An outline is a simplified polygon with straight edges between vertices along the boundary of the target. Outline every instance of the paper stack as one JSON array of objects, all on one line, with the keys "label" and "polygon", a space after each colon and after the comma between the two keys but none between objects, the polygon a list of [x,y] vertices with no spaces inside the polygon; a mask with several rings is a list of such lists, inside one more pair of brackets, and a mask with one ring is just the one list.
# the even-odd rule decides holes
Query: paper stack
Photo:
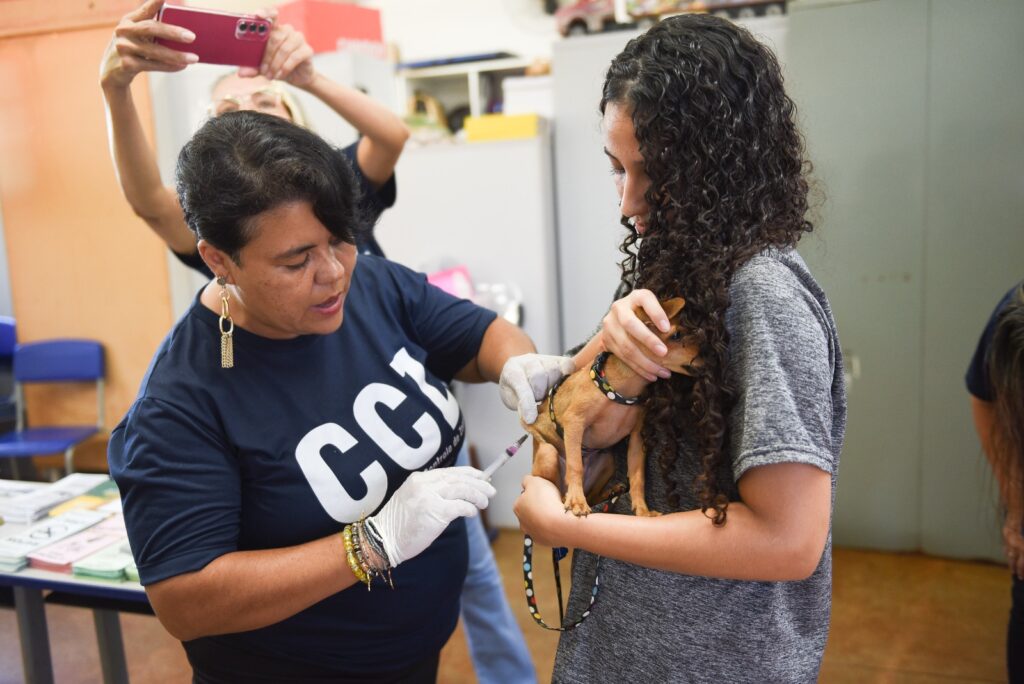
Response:
[{"label": "paper stack", "polygon": [[[122,514],[119,512],[110,516],[96,525],[96,529],[108,530],[118,532],[120,536],[127,537],[127,531],[125,522]],[[104,512],[99,509],[95,509],[99,512]]]},{"label": "paper stack", "polygon": [[39,482],[15,480],[0,479],[0,503],[8,499],[25,494],[27,494],[47,486],[47,483]]},{"label": "paper stack", "polygon": [[82,509],[99,510],[103,506],[114,500],[119,501],[119,492],[115,482],[110,479],[106,479],[82,494],[57,505],[48,512],[49,516],[56,516],[71,510]]},{"label": "paper stack", "polygon": [[109,481],[109,477],[104,474],[73,473],[56,482],[20,495],[0,500],[0,514],[8,523],[29,524],[47,515],[50,510],[62,503],[87,492],[98,485]]},{"label": "paper stack", "polygon": [[56,572],[71,573],[73,563],[126,539],[124,532],[115,528],[103,528],[100,523],[26,555],[29,565],[34,568]]},{"label": "paper stack", "polygon": [[24,530],[0,537],[0,572],[14,572],[26,566],[28,555],[45,547],[91,527],[105,519],[107,514],[94,511],[75,510],[33,525]]},{"label": "paper stack", "polygon": [[122,513],[122,500],[118,497],[111,499],[94,510],[111,513]]},{"label": "paper stack", "polygon": [[[116,543],[107,547],[100,551],[72,564],[73,575],[97,579],[114,580],[123,580],[126,576],[126,568],[130,565],[134,568],[134,562],[130,546],[126,538],[120,543]],[[138,579],[136,571],[134,581]]]}]

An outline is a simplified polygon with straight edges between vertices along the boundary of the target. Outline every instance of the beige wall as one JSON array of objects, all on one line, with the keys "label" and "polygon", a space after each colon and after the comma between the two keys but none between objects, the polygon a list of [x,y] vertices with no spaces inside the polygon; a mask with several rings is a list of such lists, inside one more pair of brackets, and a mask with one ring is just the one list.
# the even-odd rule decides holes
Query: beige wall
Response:
[{"label": "beige wall", "polygon": [[[106,346],[108,387],[106,407],[108,429],[118,422],[131,403],[153,352],[172,324],[166,261],[162,244],[128,208],[119,190],[107,149],[103,102],[97,83],[99,60],[119,16],[134,6],[134,2],[50,0],[31,3],[41,14],[24,11],[28,3],[14,0],[0,10],[0,191],[14,314],[21,342],[57,337],[86,337],[100,340]],[[70,403],[58,402],[52,389],[29,393],[29,422],[91,422],[95,417],[93,394],[81,391]],[[145,79],[139,79],[136,92],[146,127],[152,130]]]}]

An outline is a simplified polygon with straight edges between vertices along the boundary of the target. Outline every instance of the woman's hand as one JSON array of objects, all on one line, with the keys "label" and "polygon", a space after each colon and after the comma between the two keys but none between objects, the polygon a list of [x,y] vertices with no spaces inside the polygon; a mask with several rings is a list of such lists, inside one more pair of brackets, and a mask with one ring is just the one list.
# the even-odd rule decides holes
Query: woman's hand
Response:
[{"label": "woman's hand", "polygon": [[504,405],[511,410],[517,410],[522,421],[530,425],[537,420],[537,403],[544,399],[550,387],[561,378],[575,370],[575,364],[572,358],[559,356],[535,354],[531,353],[511,357],[503,364],[499,380],[499,393]]},{"label": "woman's hand", "polygon": [[128,87],[136,75],[143,71],[176,72],[199,60],[196,54],[178,51],[158,44],[154,40],[161,38],[184,43],[195,41],[195,35],[186,29],[157,21],[156,18],[163,4],[163,0],[149,0],[134,11],[124,16],[115,29],[113,37],[104,54],[101,63],[100,82],[102,86]]},{"label": "woman's hand", "polygon": [[1005,550],[1010,571],[1020,580],[1024,580],[1024,538],[1020,524],[1016,525],[1005,523],[1002,530]]},{"label": "woman's hand", "polygon": [[532,537],[536,543],[554,547],[568,545],[558,532],[557,524],[567,519],[559,489],[549,480],[527,474],[522,483],[523,490],[513,506],[513,511],[519,520],[521,530]]},{"label": "woman's hand", "polygon": [[[259,70],[248,68],[240,68],[239,75],[243,77],[250,77],[259,74],[271,80],[282,80],[296,87],[305,88],[311,84],[315,75],[315,70],[312,62],[313,50],[306,40],[303,34],[287,24],[281,25],[274,22]],[[273,8],[255,11],[256,16],[276,22],[277,10]]]},{"label": "woman's hand", "polygon": [[650,290],[638,289],[613,303],[609,311],[602,320],[601,334],[603,346],[634,371],[649,381],[670,377],[671,372],[655,360],[667,354],[667,349],[658,336],[637,316],[636,309],[642,309],[657,328],[667,332],[670,326],[669,321],[656,296]]},{"label": "woman's hand", "polygon": [[486,508],[496,491],[492,485],[484,479],[481,470],[465,466],[413,472],[384,505],[377,514],[367,519],[380,534],[390,565],[395,566],[420,554],[458,517],[471,517]]}]

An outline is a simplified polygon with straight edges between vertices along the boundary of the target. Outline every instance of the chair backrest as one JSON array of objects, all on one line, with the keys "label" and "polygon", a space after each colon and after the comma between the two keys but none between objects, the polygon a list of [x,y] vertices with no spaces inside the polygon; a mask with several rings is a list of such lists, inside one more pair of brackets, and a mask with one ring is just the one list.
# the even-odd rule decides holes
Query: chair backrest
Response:
[{"label": "chair backrest", "polygon": [[19,344],[15,346],[13,366],[14,379],[18,382],[51,382],[100,380],[104,377],[105,369],[103,346],[95,340],[71,339],[59,339]]},{"label": "chair backrest", "polygon": [[16,344],[16,330],[15,321],[12,317],[4,316],[0,316],[0,360],[10,360],[13,355]]}]

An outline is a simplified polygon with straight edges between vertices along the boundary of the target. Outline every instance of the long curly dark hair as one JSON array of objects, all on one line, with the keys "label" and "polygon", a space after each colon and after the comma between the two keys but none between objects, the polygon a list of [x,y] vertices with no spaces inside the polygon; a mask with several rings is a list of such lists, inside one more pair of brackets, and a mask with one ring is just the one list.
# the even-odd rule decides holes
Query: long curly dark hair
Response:
[{"label": "long curly dark hair", "polygon": [[1010,498],[1024,492],[1024,286],[1019,286],[1008,304],[999,315],[994,329],[987,363],[987,367],[993,394],[995,417],[993,427],[991,457],[996,471],[1003,475],[1001,496],[1005,505]]},{"label": "long curly dark hair", "polygon": [[[652,183],[645,196],[650,210],[642,240],[623,216],[623,224],[631,229],[622,243],[621,289],[647,288],[662,298],[681,295],[687,299],[682,321],[700,345],[704,369],[694,380],[673,375],[672,381],[652,384],[643,434],[647,452],[654,455],[669,487],[671,506],[679,506],[678,486],[693,486],[704,513],[720,526],[726,522],[728,498],[718,476],[727,459],[728,439],[726,420],[736,394],[727,377],[729,338],[725,323],[730,281],[737,268],[766,248],[791,248],[813,225],[807,220],[810,164],[804,159],[803,141],[795,122],[795,105],[785,93],[780,68],[774,54],[743,28],[713,15],[689,14],[666,19],[630,42],[612,62],[605,79],[600,112],[611,102],[630,111],[646,172]],[[681,435],[694,434],[702,471],[694,483],[676,482],[672,475]]]}]

